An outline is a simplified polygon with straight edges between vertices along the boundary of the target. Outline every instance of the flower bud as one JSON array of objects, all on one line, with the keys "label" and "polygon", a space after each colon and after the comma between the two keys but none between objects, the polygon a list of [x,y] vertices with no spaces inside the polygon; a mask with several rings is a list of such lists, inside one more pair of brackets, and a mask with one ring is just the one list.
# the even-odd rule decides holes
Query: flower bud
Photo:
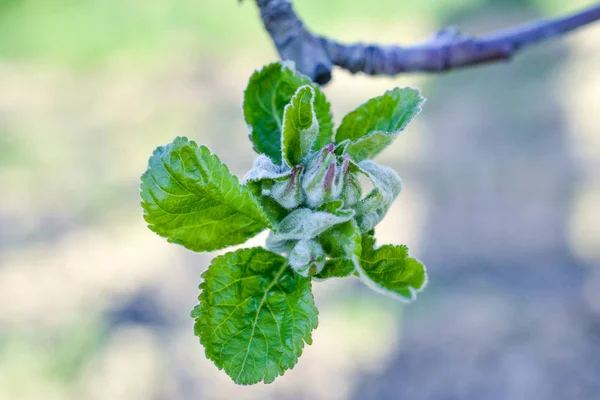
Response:
[{"label": "flower bud", "polygon": [[306,277],[315,275],[319,273],[323,270],[325,263],[325,255],[322,246],[317,242],[313,240],[299,240],[289,254],[288,260],[292,268],[299,274]]},{"label": "flower bud", "polygon": [[270,189],[269,194],[276,202],[287,209],[293,209],[299,206],[302,202],[304,197],[301,186],[300,178],[304,169],[304,165],[299,165],[292,168],[291,175],[281,178],[276,179],[274,183]]},{"label": "flower bud", "polygon": [[344,176],[343,191],[342,189],[341,198],[343,202],[345,208],[352,207],[361,200],[362,194],[362,189],[358,178],[354,173],[349,173]]},{"label": "flower bud", "polygon": [[302,180],[302,185],[306,198],[306,203],[311,207],[316,207],[326,201],[335,199],[340,195],[342,184],[341,170],[337,163],[337,159],[334,153],[334,145],[331,144],[321,149],[315,158],[310,161]]},{"label": "flower bud", "polygon": [[343,202],[344,207],[351,207],[357,203],[361,199],[362,195],[362,190],[358,176],[350,171],[350,157],[345,154],[344,159],[342,166],[343,182],[343,187],[341,195]]},{"label": "flower bud", "polygon": [[325,197],[325,201],[331,201],[337,199],[341,194],[343,186],[344,174],[344,167],[342,163],[342,166],[336,165],[335,168],[335,174],[332,174],[331,178],[327,176],[324,183],[326,196]]},{"label": "flower bud", "polygon": [[266,248],[269,250],[279,254],[288,253],[292,250],[296,243],[296,240],[281,240],[271,231],[266,240]]}]

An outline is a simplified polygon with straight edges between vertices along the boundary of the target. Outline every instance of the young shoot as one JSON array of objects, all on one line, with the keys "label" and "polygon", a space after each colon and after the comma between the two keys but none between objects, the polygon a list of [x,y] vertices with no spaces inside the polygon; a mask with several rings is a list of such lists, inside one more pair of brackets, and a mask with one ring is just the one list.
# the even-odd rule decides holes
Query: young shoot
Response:
[{"label": "young shoot", "polygon": [[[213,153],[184,137],[177,137],[172,143],[157,148],[149,159],[147,171],[141,176],[141,194],[145,220],[152,231],[172,242],[197,252],[212,251],[243,243],[265,229],[271,230],[265,246],[238,250],[214,258],[201,278],[199,302],[190,315],[196,320],[194,329],[209,358],[238,384],[269,383],[295,365],[306,343],[312,344],[311,332],[317,327],[317,310],[311,290],[313,281],[356,276],[374,290],[410,303],[428,282],[424,264],[409,256],[407,246],[375,245],[374,228],[384,217],[401,190],[401,180],[393,169],[375,163],[372,159],[388,146],[420,111],[424,100],[416,89],[397,88],[367,102],[346,116],[334,133],[330,105],[321,90],[289,65],[274,62],[253,74],[244,95],[244,117],[251,130],[250,137],[258,157],[241,183]],[[359,181],[361,176],[373,183],[371,192],[364,194]]]}]

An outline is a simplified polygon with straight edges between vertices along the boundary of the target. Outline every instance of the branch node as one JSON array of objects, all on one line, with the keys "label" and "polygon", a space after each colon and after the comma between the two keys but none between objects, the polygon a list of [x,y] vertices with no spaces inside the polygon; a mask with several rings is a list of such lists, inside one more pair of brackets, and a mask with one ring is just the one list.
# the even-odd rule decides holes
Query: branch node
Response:
[{"label": "branch node", "polygon": [[600,19],[600,4],[564,17],[527,24],[505,31],[492,34],[479,38],[462,33],[458,28],[451,26],[440,30],[430,40],[418,45],[408,46],[384,46],[373,44],[366,45],[362,43],[343,44],[325,37],[316,36],[306,28],[294,11],[290,0],[255,0],[261,11],[263,22],[273,41],[282,59],[294,61],[298,70],[312,78],[316,83],[325,84],[330,80],[333,64],[354,73],[361,72],[370,75],[387,75],[392,76],[405,72],[433,72],[437,73],[463,67],[501,61],[510,59],[519,51],[529,45],[562,35]]}]

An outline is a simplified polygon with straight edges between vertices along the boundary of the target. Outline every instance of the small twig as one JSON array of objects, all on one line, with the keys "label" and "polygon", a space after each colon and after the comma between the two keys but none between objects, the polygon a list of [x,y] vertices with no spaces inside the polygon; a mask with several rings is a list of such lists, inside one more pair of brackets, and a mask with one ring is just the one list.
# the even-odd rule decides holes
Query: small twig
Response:
[{"label": "small twig", "polygon": [[327,83],[331,77],[332,65],[336,65],[353,73],[361,72],[371,75],[394,75],[406,72],[441,72],[457,68],[511,59],[520,50],[530,45],[562,35],[600,19],[600,4],[565,17],[538,21],[477,38],[462,34],[456,28],[448,28],[441,31],[431,40],[420,45],[408,46],[382,46],[374,44],[368,45],[361,43],[346,45],[327,38],[313,35],[303,24],[294,11],[290,0],[255,0],[261,11],[261,17],[279,52],[281,58],[294,61],[298,70],[308,75],[316,82],[322,84]]},{"label": "small twig", "polygon": [[256,0],[265,28],[270,35],[282,59],[294,61],[298,70],[310,76],[312,80],[320,84],[325,84],[331,79],[332,61],[317,37],[307,30],[294,11],[290,0]]}]

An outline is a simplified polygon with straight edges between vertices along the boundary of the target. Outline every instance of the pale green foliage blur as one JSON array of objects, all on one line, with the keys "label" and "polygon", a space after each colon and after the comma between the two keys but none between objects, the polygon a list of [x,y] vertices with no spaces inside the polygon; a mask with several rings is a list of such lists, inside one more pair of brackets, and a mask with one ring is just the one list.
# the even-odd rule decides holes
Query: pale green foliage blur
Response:
[{"label": "pale green foliage blur", "polygon": [[[120,1],[114,0],[4,0],[0,5],[0,57],[27,59],[84,67],[102,64],[109,58],[125,53],[144,59],[160,60],[160,51],[169,49],[174,44],[182,48],[190,46],[197,49],[199,57],[207,57],[212,51],[226,55],[252,45],[263,47],[267,44],[253,1],[246,0],[241,6],[234,0],[203,1],[185,0],[176,1],[160,0],[147,1],[139,0]],[[465,0],[407,1],[399,3],[393,0],[378,0],[376,4],[359,0],[331,0],[324,2],[314,1],[297,1],[296,7],[314,29],[327,32],[332,30],[332,15],[337,20],[356,19],[366,24],[393,21],[398,12],[407,17],[426,15],[440,18],[483,3],[485,0]],[[560,12],[564,4],[557,1],[533,0],[526,2],[549,12]],[[499,5],[510,4],[511,0],[500,0],[491,2]],[[574,7],[583,1],[569,2],[570,7]]]}]

